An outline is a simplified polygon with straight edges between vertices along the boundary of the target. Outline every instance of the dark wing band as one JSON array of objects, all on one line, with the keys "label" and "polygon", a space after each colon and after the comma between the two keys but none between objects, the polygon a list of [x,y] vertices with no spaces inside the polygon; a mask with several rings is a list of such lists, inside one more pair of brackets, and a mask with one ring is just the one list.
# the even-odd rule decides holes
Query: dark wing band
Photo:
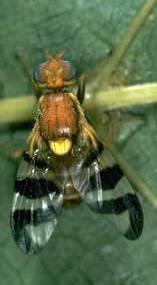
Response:
[{"label": "dark wing band", "polygon": [[23,159],[20,166],[18,173],[17,178],[15,185],[15,191],[11,213],[10,218],[12,233],[16,243],[23,252],[27,254],[35,254],[39,252],[46,244],[50,238],[52,234],[57,223],[57,217],[61,210],[63,202],[63,194],[57,187],[50,179],[50,175],[48,175],[48,169],[41,169],[37,167],[35,162],[31,163]]},{"label": "dark wing band", "polygon": [[83,198],[91,209],[97,213],[113,215],[116,222],[117,226],[126,238],[133,240],[138,238],[141,234],[143,229],[143,222],[144,220],[142,208],[140,204],[139,200],[132,187],[125,175],[118,164],[113,157],[108,151],[104,150],[102,154],[97,156],[97,159],[93,160],[90,165],[88,165],[89,176],[88,185],[87,189]]}]

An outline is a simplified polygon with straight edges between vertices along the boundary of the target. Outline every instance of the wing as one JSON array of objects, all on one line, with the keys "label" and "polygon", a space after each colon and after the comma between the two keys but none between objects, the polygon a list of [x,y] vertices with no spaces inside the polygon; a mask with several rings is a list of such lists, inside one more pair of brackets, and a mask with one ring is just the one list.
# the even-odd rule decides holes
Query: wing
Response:
[{"label": "wing", "polygon": [[62,207],[63,201],[63,195],[56,185],[54,184],[48,169],[46,166],[42,165],[42,161],[37,160],[37,158],[35,155],[32,159],[26,154],[25,154],[19,168],[17,175],[17,179],[15,185],[15,191],[10,218],[11,224],[11,228],[13,236],[17,245],[24,253],[29,254],[35,254],[39,252],[46,244],[50,238],[52,234],[57,223],[57,217]]},{"label": "wing", "polygon": [[143,229],[143,212],[139,200],[132,187],[119,165],[115,160],[109,151],[104,150],[100,155],[94,155],[86,162],[86,166],[88,169],[89,176],[87,189],[83,198],[92,210],[98,213],[106,214],[110,214],[114,216],[117,226],[126,238],[133,240],[138,238],[141,234]]}]

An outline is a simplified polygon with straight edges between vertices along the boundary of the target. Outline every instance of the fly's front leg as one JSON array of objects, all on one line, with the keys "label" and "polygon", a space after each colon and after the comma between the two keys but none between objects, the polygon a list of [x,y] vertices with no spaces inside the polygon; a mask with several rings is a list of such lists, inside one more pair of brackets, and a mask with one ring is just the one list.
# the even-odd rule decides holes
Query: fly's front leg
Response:
[{"label": "fly's front leg", "polygon": [[83,103],[85,96],[85,77],[83,74],[79,79],[79,84],[77,93],[77,97],[81,105]]}]

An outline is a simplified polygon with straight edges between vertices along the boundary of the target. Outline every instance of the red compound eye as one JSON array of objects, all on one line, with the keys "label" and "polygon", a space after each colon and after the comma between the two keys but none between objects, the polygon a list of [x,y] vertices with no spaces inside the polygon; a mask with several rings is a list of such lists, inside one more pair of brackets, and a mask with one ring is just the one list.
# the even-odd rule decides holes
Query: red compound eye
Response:
[{"label": "red compound eye", "polygon": [[68,61],[62,61],[62,67],[64,71],[64,79],[65,81],[69,81],[75,78],[76,76],[76,69],[74,65]]},{"label": "red compound eye", "polygon": [[40,82],[40,84],[44,83],[42,79],[41,78],[40,72],[42,68],[47,64],[45,63],[43,63],[39,65],[35,68],[34,67],[33,74],[33,79],[35,83],[39,84]]}]

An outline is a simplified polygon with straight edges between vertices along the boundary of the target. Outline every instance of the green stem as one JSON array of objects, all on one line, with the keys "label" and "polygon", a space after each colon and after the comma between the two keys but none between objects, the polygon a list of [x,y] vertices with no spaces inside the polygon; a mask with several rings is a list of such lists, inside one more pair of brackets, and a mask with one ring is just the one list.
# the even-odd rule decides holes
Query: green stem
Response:
[{"label": "green stem", "polygon": [[[98,92],[96,93],[94,99],[87,89],[86,98],[84,105],[85,109],[88,111],[99,110],[99,112],[107,110],[110,110],[138,105],[143,105],[153,103],[157,103],[157,83],[149,83],[145,84],[126,87],[117,87],[110,89],[112,90]],[[33,117],[33,107],[36,101],[35,96],[29,95],[31,96],[26,96],[0,100],[0,124],[7,123],[18,123],[31,121]]]},{"label": "green stem", "polygon": [[108,61],[107,65],[105,59],[105,66],[101,71],[98,76],[96,81],[92,84],[91,85],[91,89],[92,89],[96,90],[100,84],[104,83],[104,82],[109,80],[109,79],[116,70],[123,59],[131,44],[135,38],[138,32],[145,22],[145,21],[150,14],[157,3],[157,0],[147,0],[143,5],[130,24],[127,31],[123,37],[119,42],[119,43],[113,52],[113,54]]},{"label": "green stem", "polygon": [[157,102],[157,83],[145,83],[147,84],[142,84],[126,87],[116,87],[111,89],[111,90],[96,92],[94,99],[89,92],[89,95],[88,93],[88,89],[87,91],[85,103],[84,105],[87,110],[102,110],[102,111],[134,106],[137,105],[143,105]]},{"label": "green stem", "polygon": [[35,96],[24,96],[22,97],[12,98],[0,100],[0,123],[18,123],[30,121],[32,120],[33,108],[34,104],[35,106],[36,99],[35,101]]}]

